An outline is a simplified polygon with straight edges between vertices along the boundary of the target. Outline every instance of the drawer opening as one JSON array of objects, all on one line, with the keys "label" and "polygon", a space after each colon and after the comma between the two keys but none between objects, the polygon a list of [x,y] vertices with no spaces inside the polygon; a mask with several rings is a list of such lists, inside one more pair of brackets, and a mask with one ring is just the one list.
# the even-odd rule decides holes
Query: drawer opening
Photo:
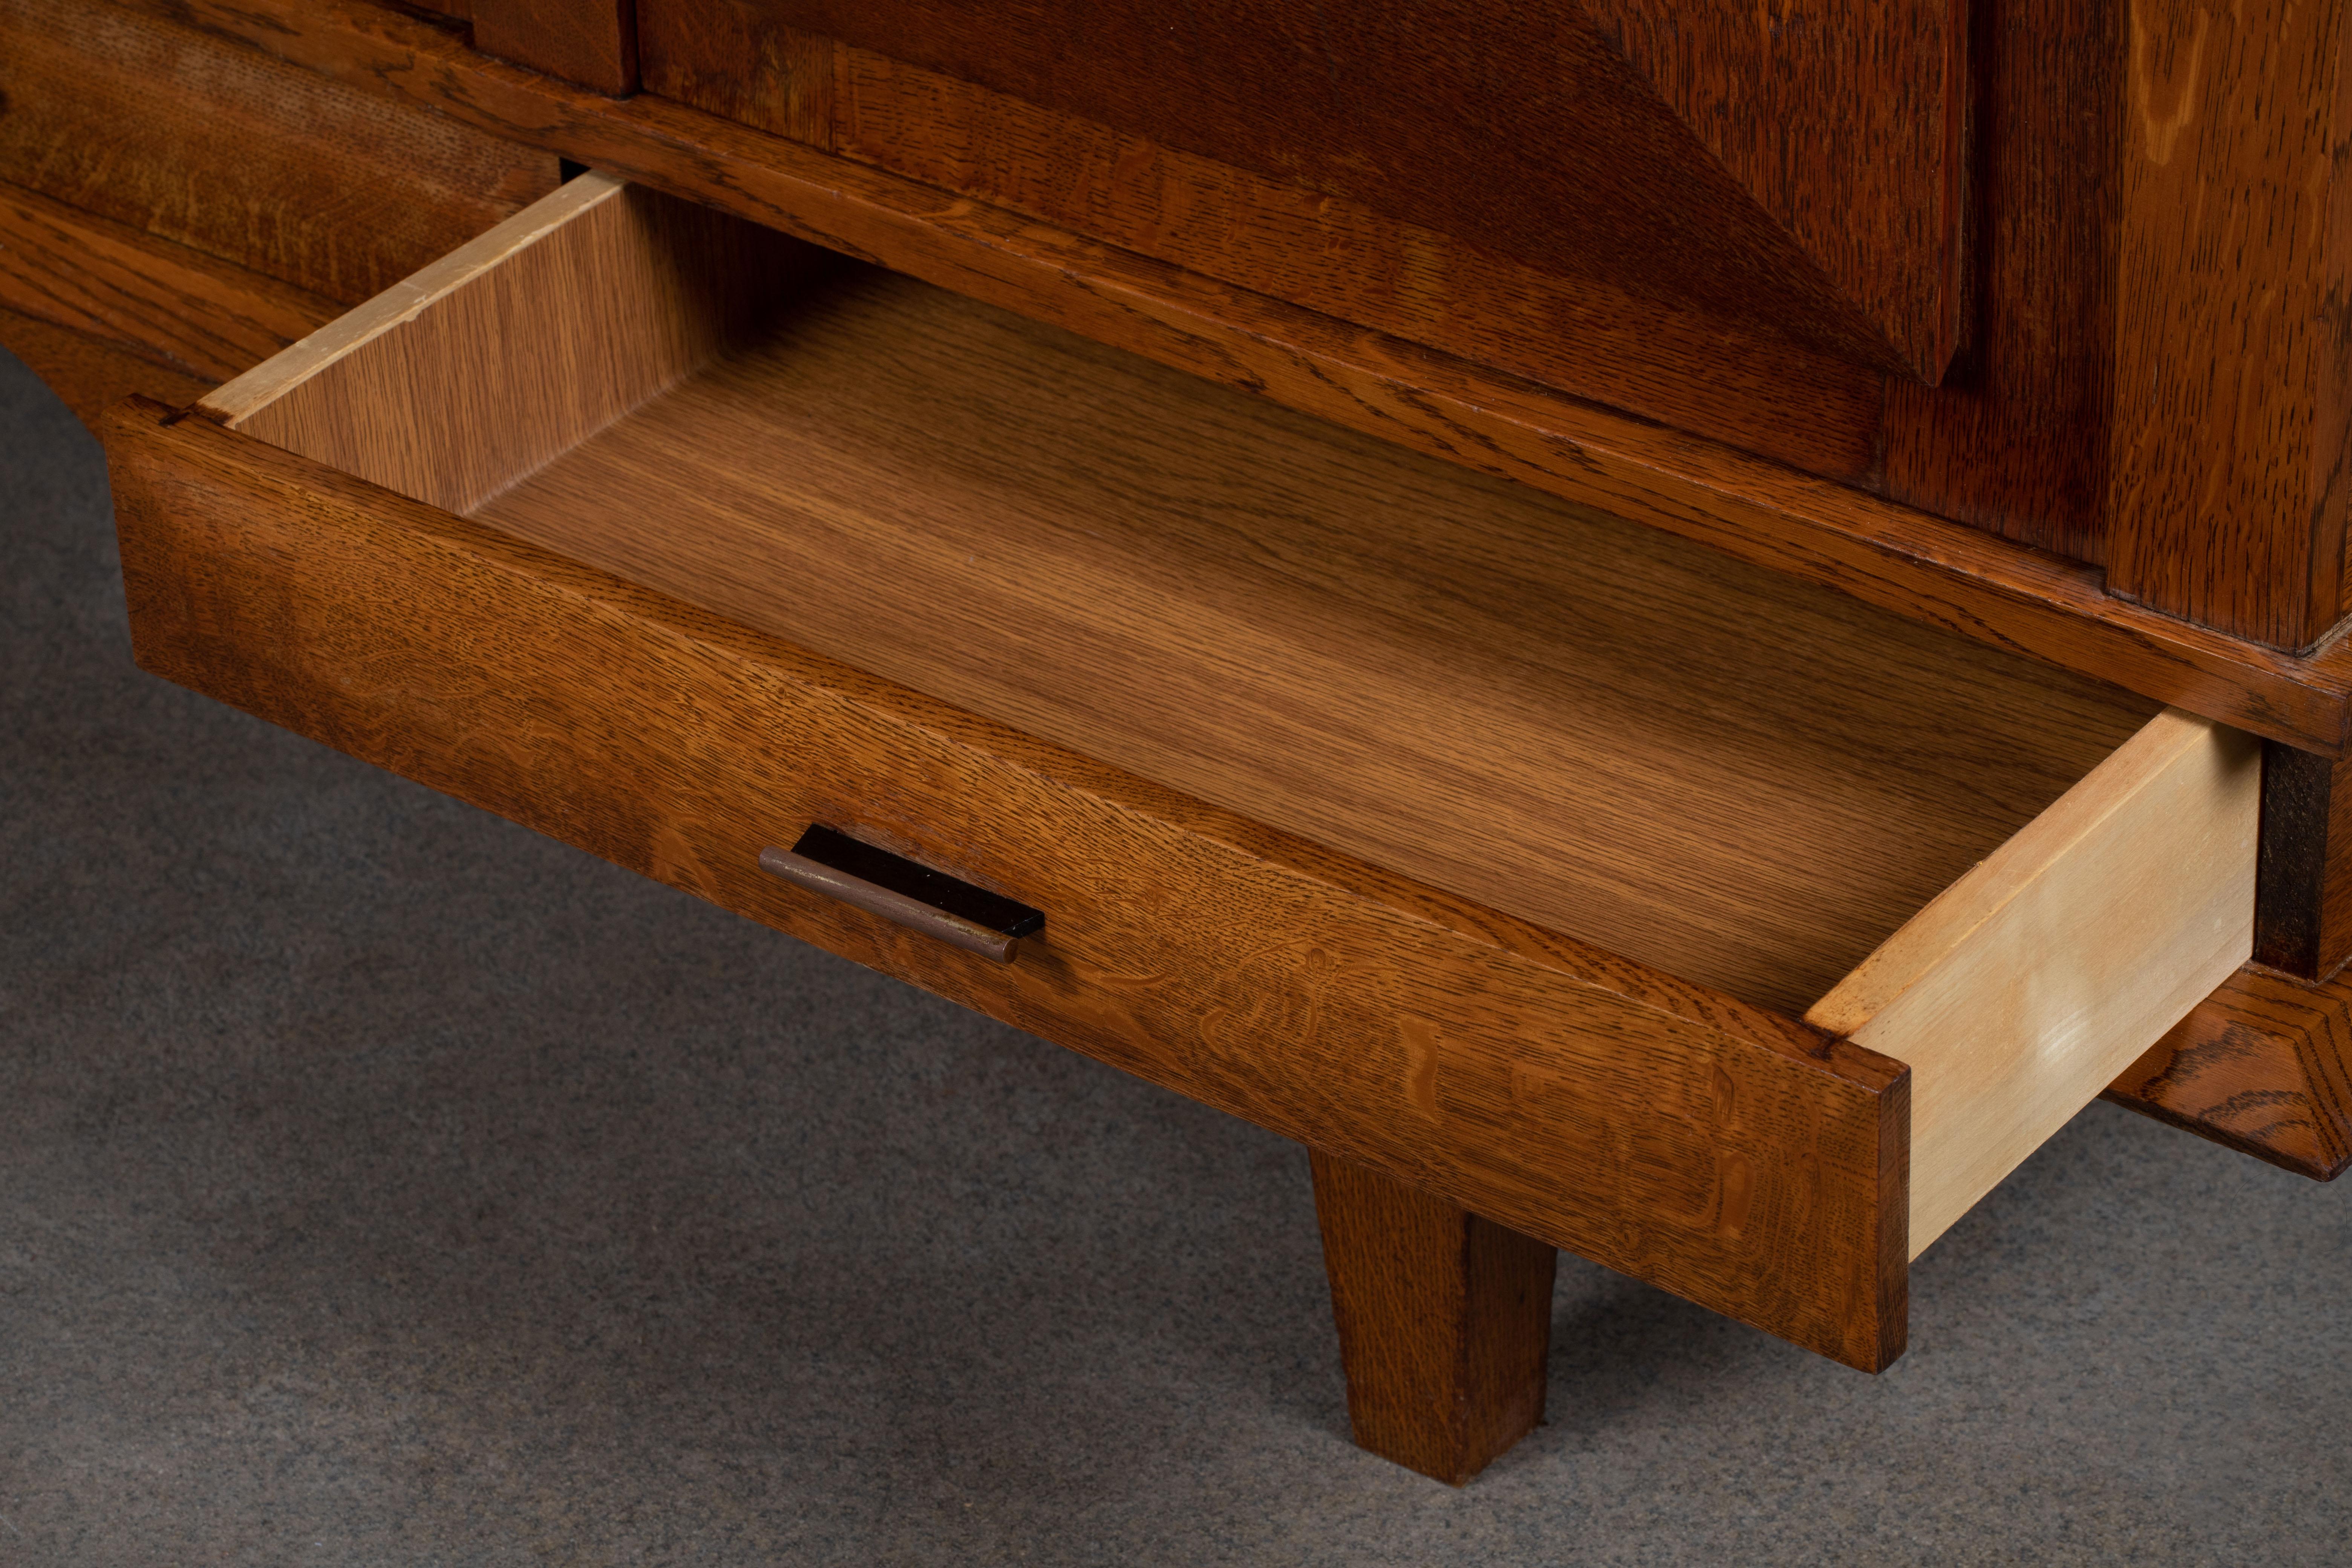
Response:
[{"label": "drawer opening", "polygon": [[[205,400],[230,426],[1321,845],[1774,1011],[1819,1022],[1915,1065],[1916,1138],[1943,1113],[1921,1061],[1955,1036],[1950,1014],[1885,1045],[1861,1032],[1977,925],[2003,848],[2133,742],[2163,768],[2205,744],[2236,812],[2252,769],[2234,742],[2151,730],[2158,706],[1457,464],[1449,464],[644,189],[592,174]],[[1972,1174],[1912,1221],[1915,1252],[2105,1085],[2095,1063],[2031,1101],[2038,1131],[1988,1181]],[[1946,892],[1944,935],[1897,937]],[[2251,932],[2252,805],[2245,805],[2245,910]],[[2219,962],[2200,948],[2192,986]]]}]

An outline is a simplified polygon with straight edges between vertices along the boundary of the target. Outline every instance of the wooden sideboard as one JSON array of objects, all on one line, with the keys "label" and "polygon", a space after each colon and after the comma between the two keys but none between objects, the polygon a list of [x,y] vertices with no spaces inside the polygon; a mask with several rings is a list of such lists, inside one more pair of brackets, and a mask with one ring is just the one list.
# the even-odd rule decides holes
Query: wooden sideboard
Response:
[{"label": "wooden sideboard", "polygon": [[[1307,1143],[1360,1442],[1434,1476],[1462,1481],[1541,1417],[1553,1249],[1563,1246],[1851,1364],[1877,1371],[1904,1350],[1908,1262],[2092,1097],[2108,1098],[2321,1180],[2352,1160],[2352,788],[2337,791],[2352,680],[2344,647],[2344,14],[2336,5],[1794,4],[1738,13],[1668,0],[1186,7],[1042,0],[483,0],[459,14],[296,0],[0,0],[0,336],[106,437],[137,653],[145,668]],[[856,839],[856,867],[792,854],[812,828]]]}]

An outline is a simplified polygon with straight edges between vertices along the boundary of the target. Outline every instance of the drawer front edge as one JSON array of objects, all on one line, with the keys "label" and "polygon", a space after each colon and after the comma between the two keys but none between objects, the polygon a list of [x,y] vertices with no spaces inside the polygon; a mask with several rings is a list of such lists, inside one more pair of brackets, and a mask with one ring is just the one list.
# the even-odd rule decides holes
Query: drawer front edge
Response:
[{"label": "drawer front edge", "polygon": [[[1907,1302],[1908,1070],[1883,1057],[1343,858],[217,426],[134,398],[104,421],[136,656],[152,672],[1271,1130],[1424,1187],[1474,1211],[1851,1364],[1877,1371],[1903,1351]],[[849,829],[1047,910],[1048,927],[1002,966],[796,889],[759,870],[758,855],[816,820]]]}]

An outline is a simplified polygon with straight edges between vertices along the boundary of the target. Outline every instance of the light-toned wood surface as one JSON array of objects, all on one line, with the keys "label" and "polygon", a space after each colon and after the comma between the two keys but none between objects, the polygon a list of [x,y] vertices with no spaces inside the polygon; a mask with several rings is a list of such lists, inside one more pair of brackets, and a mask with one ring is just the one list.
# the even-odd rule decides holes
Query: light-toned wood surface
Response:
[{"label": "light-toned wood surface", "polygon": [[[214,425],[128,403],[106,426],[135,652],[157,673],[1456,1205],[1859,1366],[1884,1367],[1904,1345],[1908,1074],[1896,1063],[1725,996],[1327,851],[552,553],[382,490]],[[760,849],[821,821],[1046,912],[1018,963],[1002,966],[791,886],[759,869]]]},{"label": "light-toned wood surface", "polygon": [[1907,1062],[1915,1072],[1910,1241],[1914,1258],[2239,968],[2252,951],[2260,756],[2251,737],[2170,710],[2158,717],[2063,798],[1928,906],[1808,1013],[1805,1021]]},{"label": "light-toned wood surface", "polygon": [[775,330],[570,452],[480,512],[492,524],[1229,808],[1759,1004],[1799,1014],[1929,900],[2071,786],[2152,713],[2153,705],[1764,573],[1683,542],[1287,412],[897,276],[860,269],[813,289]]},{"label": "light-toned wood surface", "polygon": [[230,426],[414,497],[463,513],[682,377],[749,326],[765,300],[790,283],[810,247],[590,172],[205,398],[201,406]]}]

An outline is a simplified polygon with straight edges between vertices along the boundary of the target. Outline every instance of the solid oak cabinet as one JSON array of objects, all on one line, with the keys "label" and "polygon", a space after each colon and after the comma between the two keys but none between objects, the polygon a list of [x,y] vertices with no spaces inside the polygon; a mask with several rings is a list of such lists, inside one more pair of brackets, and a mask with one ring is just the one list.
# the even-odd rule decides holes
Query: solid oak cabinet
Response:
[{"label": "solid oak cabinet", "polygon": [[[478,0],[438,21],[350,0],[0,1],[0,333],[105,434],[138,658],[161,674],[1308,1144],[1358,1440],[1458,1482],[1541,1418],[1553,1248],[1563,1246],[1858,1368],[1904,1350],[1907,1264],[2097,1094],[2322,1179],[2352,1159],[2352,789],[2335,789],[2352,700],[2336,611],[2336,9],[1577,3],[1144,6],[927,0]],[[248,127],[254,159],[152,130],[167,114]],[[397,224],[301,192],[404,180]]]}]

